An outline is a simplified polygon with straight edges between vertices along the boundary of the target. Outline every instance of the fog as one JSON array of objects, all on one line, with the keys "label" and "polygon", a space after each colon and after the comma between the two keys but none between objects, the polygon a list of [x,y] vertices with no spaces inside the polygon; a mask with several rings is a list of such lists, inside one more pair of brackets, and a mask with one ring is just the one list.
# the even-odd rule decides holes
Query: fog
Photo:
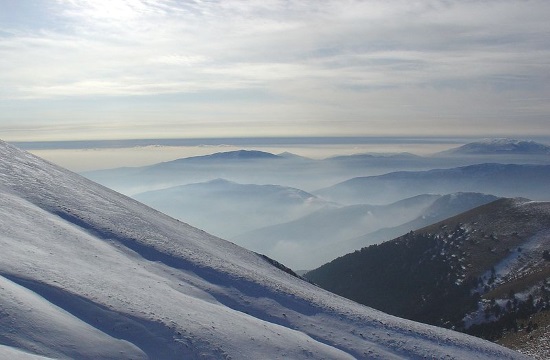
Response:
[{"label": "fog", "polygon": [[408,152],[420,155],[428,155],[447,149],[459,140],[435,140],[423,142],[411,140],[394,140],[389,143],[381,143],[374,141],[363,143],[341,143],[337,142],[333,144],[309,142],[311,143],[266,144],[259,140],[253,141],[249,144],[229,139],[224,143],[224,138],[218,141],[210,143],[203,141],[188,145],[159,145],[160,141],[152,141],[146,142],[142,145],[136,145],[136,141],[122,142],[113,147],[112,142],[73,142],[69,146],[64,142],[40,143],[18,143],[17,145],[41,157],[73,171],[80,172],[123,167],[134,167],[145,166],[168,161],[195,156],[207,155],[219,152],[234,151],[244,149],[259,150],[275,154],[286,152],[309,158],[318,160],[336,156],[369,153],[397,153]]},{"label": "fog", "polygon": [[[510,151],[503,153],[486,151],[479,154],[455,152],[435,153],[454,147],[450,144],[434,143],[412,144],[310,144],[298,145],[294,144],[242,147],[231,145],[153,146],[83,149],[34,149],[34,153],[46,152],[58,163],[78,161],[83,169],[102,165],[104,169],[82,172],[86,177],[132,197],[167,214],[210,233],[266,255],[296,270],[312,269],[337,257],[371,244],[387,240],[452,215],[494,199],[483,194],[510,197],[522,196],[536,200],[550,199],[547,185],[550,181],[550,152],[524,153]],[[447,194],[464,201],[446,202],[444,206],[440,204],[434,216],[434,207]],[[124,167],[110,168],[122,162]],[[422,149],[424,153],[412,151]],[[56,157],[60,153],[67,156]]]}]

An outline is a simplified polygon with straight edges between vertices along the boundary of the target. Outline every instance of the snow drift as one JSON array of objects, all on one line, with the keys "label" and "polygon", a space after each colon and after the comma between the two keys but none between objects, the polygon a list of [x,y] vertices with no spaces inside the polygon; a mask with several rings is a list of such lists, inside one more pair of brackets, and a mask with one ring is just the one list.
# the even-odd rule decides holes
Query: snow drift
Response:
[{"label": "snow drift", "polygon": [[349,301],[320,289],[275,267],[260,256],[162,214],[135,201],[4,143],[0,144],[0,358],[157,359],[287,359],[322,358],[329,359],[374,358],[487,358],[502,359],[523,358],[520,354],[493,344],[457,333],[396,318]]}]

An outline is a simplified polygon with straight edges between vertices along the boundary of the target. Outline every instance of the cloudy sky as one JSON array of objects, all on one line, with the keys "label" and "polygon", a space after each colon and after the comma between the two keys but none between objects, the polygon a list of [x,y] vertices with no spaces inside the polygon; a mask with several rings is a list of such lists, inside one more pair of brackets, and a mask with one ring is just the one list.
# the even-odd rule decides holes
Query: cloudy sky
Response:
[{"label": "cloudy sky", "polygon": [[550,0],[369,0],[263,1],[213,0],[0,0],[0,138],[11,141],[141,138],[283,136],[417,136],[434,135],[457,136],[509,136],[550,135]]}]

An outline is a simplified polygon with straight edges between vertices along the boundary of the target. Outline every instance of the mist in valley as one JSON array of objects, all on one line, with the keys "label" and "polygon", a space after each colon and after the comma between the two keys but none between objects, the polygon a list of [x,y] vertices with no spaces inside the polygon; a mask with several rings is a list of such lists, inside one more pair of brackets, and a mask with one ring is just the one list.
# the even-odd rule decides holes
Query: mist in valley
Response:
[{"label": "mist in valley", "polygon": [[547,185],[550,181],[550,157],[544,148],[499,152],[502,144],[490,142],[474,151],[469,147],[456,147],[429,155],[417,155],[409,152],[387,153],[372,152],[315,159],[286,152],[276,154],[258,150],[235,150],[182,158],[140,167],[126,167],[84,172],[86,177],[126,194],[158,210],[198,228],[272,258],[296,270],[312,269],[337,257],[369,245],[379,243],[502,197],[523,197],[535,200],[549,200]]}]

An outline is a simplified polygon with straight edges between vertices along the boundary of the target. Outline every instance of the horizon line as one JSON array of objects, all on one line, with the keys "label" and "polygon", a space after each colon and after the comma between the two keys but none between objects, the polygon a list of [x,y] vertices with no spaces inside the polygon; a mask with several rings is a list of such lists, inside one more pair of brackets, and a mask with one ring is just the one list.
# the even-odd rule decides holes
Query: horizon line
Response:
[{"label": "horizon line", "polygon": [[[26,150],[50,150],[102,148],[121,148],[155,146],[224,146],[245,146],[260,145],[264,146],[275,145],[330,145],[353,144],[399,144],[403,143],[412,144],[460,144],[477,139],[496,138],[510,138],[497,136],[492,137],[482,136],[431,136],[426,136],[279,136],[269,137],[265,136],[245,137],[212,137],[190,138],[159,138],[137,139],[105,139],[83,140],[10,141],[8,142]],[[520,137],[524,139],[538,139],[550,142],[550,136],[538,136]]]}]

